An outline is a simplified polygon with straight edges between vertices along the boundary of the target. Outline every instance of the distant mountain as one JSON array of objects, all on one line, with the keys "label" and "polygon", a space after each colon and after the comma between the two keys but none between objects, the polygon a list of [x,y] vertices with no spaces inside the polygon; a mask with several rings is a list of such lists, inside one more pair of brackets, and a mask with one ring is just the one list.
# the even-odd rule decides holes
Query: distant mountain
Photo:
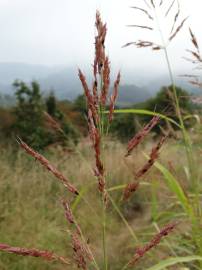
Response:
[{"label": "distant mountain", "polygon": [[71,68],[66,68],[50,74],[46,77],[42,79],[39,80],[42,89],[49,90],[53,90],[56,96],[60,99],[67,99],[72,100],[76,98],[82,91],[81,83],[80,82],[77,73],[78,73],[77,69]]},{"label": "distant mountain", "polygon": [[[40,65],[35,65],[20,63],[0,63],[0,93],[5,94],[12,95],[13,92],[12,84],[16,78],[24,81],[28,83],[33,80],[37,80],[40,84],[42,90],[45,95],[53,90],[58,99],[67,99],[72,100],[76,98],[79,94],[83,92],[77,73],[77,67],[66,67],[56,66],[52,67]],[[130,76],[126,72],[125,77],[126,79],[124,84],[120,86],[118,102],[119,105],[124,106],[144,101],[152,96],[163,86],[170,84],[168,76],[164,75],[151,80],[142,77],[143,75]],[[189,84],[184,79],[179,77],[177,81],[177,84],[192,93],[197,94],[202,93],[195,87],[193,87]],[[138,79],[140,83],[135,83],[134,78]],[[136,85],[144,85],[143,88]],[[86,77],[90,77],[88,73]]]},{"label": "distant mountain", "polygon": [[[167,75],[163,75],[163,76],[157,78],[149,81],[145,86],[146,90],[147,88],[149,92],[154,94],[158,92],[161,88],[162,86],[166,86],[171,84],[169,77]],[[202,90],[195,86],[190,84],[187,79],[179,76],[175,78],[175,81],[177,85],[186,90],[190,93],[194,95],[198,95],[202,94]]]},{"label": "distant mountain", "polygon": [[81,91],[81,86],[77,74],[77,69],[72,67],[66,67],[68,68],[60,67],[51,67],[40,65],[33,65],[21,63],[0,63],[0,93],[9,94],[13,94],[12,82],[17,79],[22,80],[28,83],[33,80],[37,80],[39,82],[44,93],[48,92],[51,90],[53,90],[59,99],[74,99]]},{"label": "distant mountain", "polygon": [[139,86],[131,85],[120,85],[118,98],[117,103],[117,105],[122,106],[129,106],[129,105],[138,103],[143,102],[152,97],[152,95],[147,89],[138,87]]}]

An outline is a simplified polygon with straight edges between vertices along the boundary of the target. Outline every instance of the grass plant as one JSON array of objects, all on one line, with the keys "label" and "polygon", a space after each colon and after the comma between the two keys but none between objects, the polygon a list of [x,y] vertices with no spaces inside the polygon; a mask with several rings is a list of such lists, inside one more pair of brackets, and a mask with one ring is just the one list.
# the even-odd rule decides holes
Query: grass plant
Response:
[{"label": "grass plant", "polygon": [[[156,44],[152,41],[139,41],[126,44],[128,46],[133,44],[140,48],[151,47],[154,51],[163,50],[167,64],[173,90],[173,100],[178,118],[178,122],[160,113],[141,110],[114,110],[121,76],[119,71],[113,85],[113,91],[110,96],[110,61],[105,52],[105,40],[107,32],[107,26],[103,23],[99,12],[96,13],[96,19],[95,54],[93,66],[93,80],[92,87],[88,86],[84,73],[79,69],[79,77],[83,87],[87,105],[88,115],[89,141],[81,141],[72,154],[65,155],[62,148],[56,149],[52,156],[45,156],[35,151],[19,138],[17,140],[24,152],[20,151],[14,160],[10,160],[9,151],[2,148],[1,160],[0,164],[2,173],[0,184],[1,212],[0,221],[1,231],[5,233],[0,238],[0,269],[74,269],[78,268],[85,269],[110,270],[141,269],[155,270],[166,269],[174,265],[174,269],[182,269],[185,265],[191,269],[201,269],[202,265],[201,205],[200,168],[196,168],[195,164],[200,160],[198,153],[199,149],[193,149],[194,142],[185,127],[176,91],[174,78],[167,50],[168,43],[173,41],[186,22],[186,17],[178,23],[180,8],[178,1],[172,1],[166,9],[165,18],[177,4],[177,10],[174,17],[168,42],[164,40],[162,31],[158,22],[158,9],[164,8],[165,1],[145,1],[146,7],[133,7],[133,9],[143,12],[151,22],[155,22],[162,38],[162,45]],[[129,142],[127,147],[110,139],[108,133],[115,113],[129,113],[148,114],[153,116],[150,122],[139,131]],[[182,141],[177,142],[163,135],[156,143],[150,138],[153,127],[159,124],[160,117],[178,126],[182,134]],[[145,25],[131,25],[149,31],[153,31],[155,26]],[[34,261],[26,256],[39,257],[46,260]],[[62,132],[55,121],[48,116],[57,129]],[[193,45],[197,44],[191,31]],[[14,253],[13,257],[5,252]],[[16,255],[25,256],[17,259]],[[55,179],[62,184],[58,185]]]}]

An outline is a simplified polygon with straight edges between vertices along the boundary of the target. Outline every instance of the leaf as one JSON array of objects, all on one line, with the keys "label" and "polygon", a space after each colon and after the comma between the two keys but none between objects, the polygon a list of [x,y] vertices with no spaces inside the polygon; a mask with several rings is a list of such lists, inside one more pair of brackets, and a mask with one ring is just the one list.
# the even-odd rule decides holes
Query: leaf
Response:
[{"label": "leaf", "polygon": [[[163,119],[172,123],[178,127],[178,128],[182,128],[181,127],[176,121],[169,117],[168,117],[165,115],[155,112],[149,110],[139,109],[118,109],[113,112],[115,113],[130,113],[144,115],[158,116]],[[104,112],[107,113],[109,112]]]},{"label": "leaf", "polygon": [[197,124],[200,124],[201,120],[200,122],[200,118],[198,114],[193,114],[195,115],[188,115],[184,117],[184,120],[191,119],[189,118],[194,118],[196,120]]},{"label": "leaf", "polygon": [[202,257],[201,256],[193,255],[194,256],[179,257],[171,258],[164,260],[157,264],[147,269],[148,270],[161,270],[166,268],[167,267],[174,265],[178,263],[184,263],[199,260],[197,261],[202,261]]},{"label": "leaf", "polygon": [[85,186],[79,191],[79,195],[76,196],[74,201],[73,202],[71,208],[73,213],[74,212],[75,212],[77,207],[81,201],[83,198],[84,200],[84,196],[88,191],[95,183],[91,183],[91,184]]},{"label": "leaf", "polygon": [[157,162],[155,162],[154,166],[161,171],[161,172],[164,176],[167,184],[170,189],[177,197],[182,206],[187,214],[192,218],[193,218],[193,210],[189,202],[189,201],[180,185],[176,178],[169,172],[169,170],[164,167],[164,166]]}]

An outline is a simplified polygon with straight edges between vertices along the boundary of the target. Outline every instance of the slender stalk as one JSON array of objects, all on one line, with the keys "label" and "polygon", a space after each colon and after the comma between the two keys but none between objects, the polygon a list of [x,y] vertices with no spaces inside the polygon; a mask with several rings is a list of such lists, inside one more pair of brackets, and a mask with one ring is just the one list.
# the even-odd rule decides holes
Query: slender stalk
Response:
[{"label": "slender stalk", "polygon": [[[160,25],[158,18],[158,16],[155,8],[153,8],[158,29],[161,39],[163,47],[163,49],[167,65],[170,79],[174,96],[176,112],[178,118],[180,123],[180,126],[185,144],[185,146],[189,168],[190,174],[195,179],[194,175],[195,175],[193,168],[194,162],[193,160],[192,149],[191,141],[189,136],[187,133],[184,123],[180,108],[179,100],[177,94],[175,81],[174,76],[172,70],[171,63],[169,57],[166,43]],[[196,191],[196,183],[194,183],[195,189]]]},{"label": "slender stalk", "polygon": [[107,250],[106,241],[106,208],[104,198],[104,194],[102,199],[103,209],[103,250],[104,260],[105,270],[109,269],[108,268]]},{"label": "slender stalk", "polygon": [[[98,265],[92,252],[87,243],[87,241],[86,241],[84,236],[81,230],[80,229],[81,238],[83,242],[83,244],[84,242],[86,246],[88,250],[88,251],[92,258],[92,261],[94,265],[97,270],[101,270],[100,269]],[[75,225],[78,227],[79,227],[77,222],[74,216]]]},{"label": "slender stalk", "polygon": [[[194,183],[193,184],[192,187],[196,195],[195,198],[194,203],[195,209],[194,213],[190,217],[192,225],[193,237],[197,247],[198,247],[200,254],[202,254],[202,242],[200,239],[200,224],[199,217],[196,212],[200,212],[200,210],[199,179],[196,165],[194,161],[192,145],[190,137],[187,132],[184,123],[180,108],[179,100],[177,94],[174,76],[172,70],[171,63],[168,52],[166,43],[163,35],[155,8],[153,8],[157,25],[159,31],[163,46],[163,49],[166,61],[168,67],[169,75],[172,86],[174,97],[175,102],[176,114],[179,120],[180,126],[181,132],[182,130],[183,140],[184,140],[187,159],[190,175],[190,182]],[[202,268],[202,264],[200,261],[200,265]]]},{"label": "slender stalk", "polygon": [[[103,191],[102,196],[102,238],[103,250],[104,268],[106,270],[108,270],[108,263],[107,254],[106,235],[106,209],[105,198],[105,194]],[[101,102],[99,105],[99,118],[100,120],[99,127],[101,138],[101,149],[104,150],[103,138],[104,136],[105,131],[104,128],[104,120],[103,107]],[[100,79],[100,92],[97,94],[101,95],[101,93],[103,86],[103,72],[101,72]],[[102,150],[101,152],[103,152]],[[102,153],[101,154],[102,156]]]},{"label": "slender stalk", "polygon": [[107,195],[111,202],[114,208],[122,220],[124,224],[125,224],[128,230],[135,241],[137,243],[139,243],[139,241],[136,235],[131,227],[123,215],[113,199],[112,198],[109,193]]}]

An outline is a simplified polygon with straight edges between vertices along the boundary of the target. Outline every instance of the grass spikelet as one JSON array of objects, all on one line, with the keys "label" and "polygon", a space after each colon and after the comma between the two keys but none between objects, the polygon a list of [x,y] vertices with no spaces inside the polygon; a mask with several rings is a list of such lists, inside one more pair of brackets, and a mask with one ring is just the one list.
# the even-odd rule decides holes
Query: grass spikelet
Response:
[{"label": "grass spikelet", "polygon": [[176,228],[177,224],[176,222],[174,223],[172,223],[168,224],[160,230],[160,232],[153,237],[149,243],[142,247],[136,249],[135,255],[133,257],[129,262],[128,265],[130,267],[134,266],[137,262],[141,258],[148,252],[155,247],[161,242],[162,238],[166,237],[169,234]]},{"label": "grass spikelet", "polygon": [[111,123],[113,119],[113,115],[115,106],[115,104],[118,94],[118,89],[120,82],[120,77],[121,79],[120,71],[117,76],[116,80],[114,84],[113,92],[110,99],[109,115],[108,117],[109,121],[109,123]]},{"label": "grass spikelet", "polygon": [[88,115],[89,131],[90,137],[92,142],[95,155],[96,166],[94,170],[95,176],[97,177],[99,190],[102,194],[104,192],[105,186],[104,167],[101,158],[101,151],[100,147],[101,139],[100,134],[98,129],[95,125],[93,120],[93,116],[91,111],[89,108]]},{"label": "grass spikelet", "polygon": [[[96,14],[96,20],[95,24],[97,31],[98,34],[97,35],[95,38],[95,58],[94,65],[95,69],[94,72],[96,75],[97,71],[101,76],[103,65],[104,65],[105,55],[105,45],[104,45],[107,31],[106,24],[103,24],[101,19],[99,11],[97,11]],[[96,67],[97,65],[97,69]]]},{"label": "grass spikelet", "polygon": [[151,30],[152,32],[153,28],[152,27],[140,25],[126,25],[129,27],[135,27],[144,29]]},{"label": "grass spikelet", "polygon": [[155,19],[149,14],[149,12],[145,9],[139,7],[133,6],[130,8],[142,11],[145,15],[146,14],[149,19],[151,20]]},{"label": "grass spikelet", "polygon": [[140,40],[136,42],[132,42],[126,43],[126,44],[122,46],[122,48],[127,47],[133,45],[134,45],[138,48],[144,48],[151,47],[153,51],[154,50],[159,50],[163,48],[161,46],[149,41],[146,41]]},{"label": "grass spikelet", "polygon": [[[95,105],[95,100],[92,95],[90,90],[87,84],[86,79],[84,75],[80,69],[79,70],[79,77],[82,84],[85,95],[86,96],[87,104],[91,111],[94,119],[96,122],[97,124],[99,121],[99,119],[96,106]],[[94,93],[96,93],[96,88],[94,89]],[[94,87],[96,87],[96,86],[95,84]]]},{"label": "grass spikelet", "polygon": [[173,6],[176,1],[177,0],[173,0],[171,3],[171,4],[165,14],[165,17],[167,17]]},{"label": "grass spikelet", "polygon": [[128,144],[127,151],[126,155],[125,155],[126,157],[130,155],[134,148],[138,146],[136,145],[139,145],[148,134],[155,125],[159,122],[159,118],[158,116],[154,116],[149,123],[130,140]]},{"label": "grass spikelet", "polygon": [[139,181],[136,181],[132,183],[129,183],[126,187],[123,192],[123,199],[126,200],[127,200],[131,197],[132,193],[136,192],[137,188],[138,190],[139,185]]},{"label": "grass spikelet", "polygon": [[191,29],[190,27],[189,30],[191,36],[191,40],[193,44],[199,53],[199,46],[196,38],[194,34]]},{"label": "grass spikelet", "polygon": [[176,29],[174,33],[169,37],[169,41],[172,41],[176,36],[182,28],[184,24],[188,18],[189,17],[187,17],[183,19],[181,23]]},{"label": "grass spikelet", "polygon": [[173,24],[171,29],[170,33],[171,35],[174,29],[180,14],[180,8],[178,7],[177,13],[175,15]]},{"label": "grass spikelet", "polygon": [[109,90],[110,82],[110,65],[108,57],[107,56],[104,60],[103,71],[103,82],[101,94],[100,99],[102,106],[105,106],[106,104],[108,94]]},{"label": "grass spikelet", "polygon": [[93,260],[91,253],[88,246],[84,241],[82,232],[80,227],[77,223],[74,217],[68,202],[63,200],[62,203],[65,211],[65,215],[66,219],[70,224],[70,225],[74,225],[74,229],[73,227],[70,231],[70,233],[72,241],[72,246],[74,254],[74,256],[73,257],[78,267],[84,270],[88,269],[87,268],[87,262],[88,260],[91,261]]},{"label": "grass spikelet", "polygon": [[127,185],[123,192],[123,199],[126,200],[138,189],[139,185],[139,179],[145,175],[153,165],[159,155],[159,151],[164,142],[167,137],[168,136],[163,136],[156,146],[153,147],[151,152],[150,155],[149,159],[145,165],[136,173],[134,173],[134,182]]},{"label": "grass spikelet", "polygon": [[152,5],[154,9],[155,7],[154,0],[150,0],[150,1]]},{"label": "grass spikelet", "polygon": [[148,172],[148,171],[152,166],[158,157],[159,155],[159,151],[161,147],[165,141],[167,137],[165,136],[163,136],[160,140],[157,145],[153,147],[151,153],[150,152],[150,157],[147,163],[135,174],[135,178],[137,179],[141,177],[146,173]]},{"label": "grass spikelet", "polygon": [[46,112],[44,112],[44,115],[47,122],[50,126],[51,127],[55,130],[57,130],[63,133],[63,130],[62,130],[60,125],[51,115]]},{"label": "grass spikelet", "polygon": [[159,6],[160,8],[163,4],[163,0],[161,0],[159,4]]},{"label": "grass spikelet", "polygon": [[41,250],[35,249],[30,249],[19,247],[13,247],[6,244],[4,244],[0,243],[0,250],[3,251],[10,253],[12,253],[17,255],[26,256],[36,257],[40,257],[46,260],[51,261],[58,261],[65,264],[70,264],[69,260],[61,256],[59,256],[53,253],[53,252]]},{"label": "grass spikelet", "polygon": [[72,193],[76,195],[80,194],[79,193],[78,191],[62,173],[55,167],[42,155],[35,151],[19,138],[17,140],[22,149],[24,149],[27,153],[28,154],[33,157],[43,166],[49,171],[58,179],[62,182],[65,187]]}]

